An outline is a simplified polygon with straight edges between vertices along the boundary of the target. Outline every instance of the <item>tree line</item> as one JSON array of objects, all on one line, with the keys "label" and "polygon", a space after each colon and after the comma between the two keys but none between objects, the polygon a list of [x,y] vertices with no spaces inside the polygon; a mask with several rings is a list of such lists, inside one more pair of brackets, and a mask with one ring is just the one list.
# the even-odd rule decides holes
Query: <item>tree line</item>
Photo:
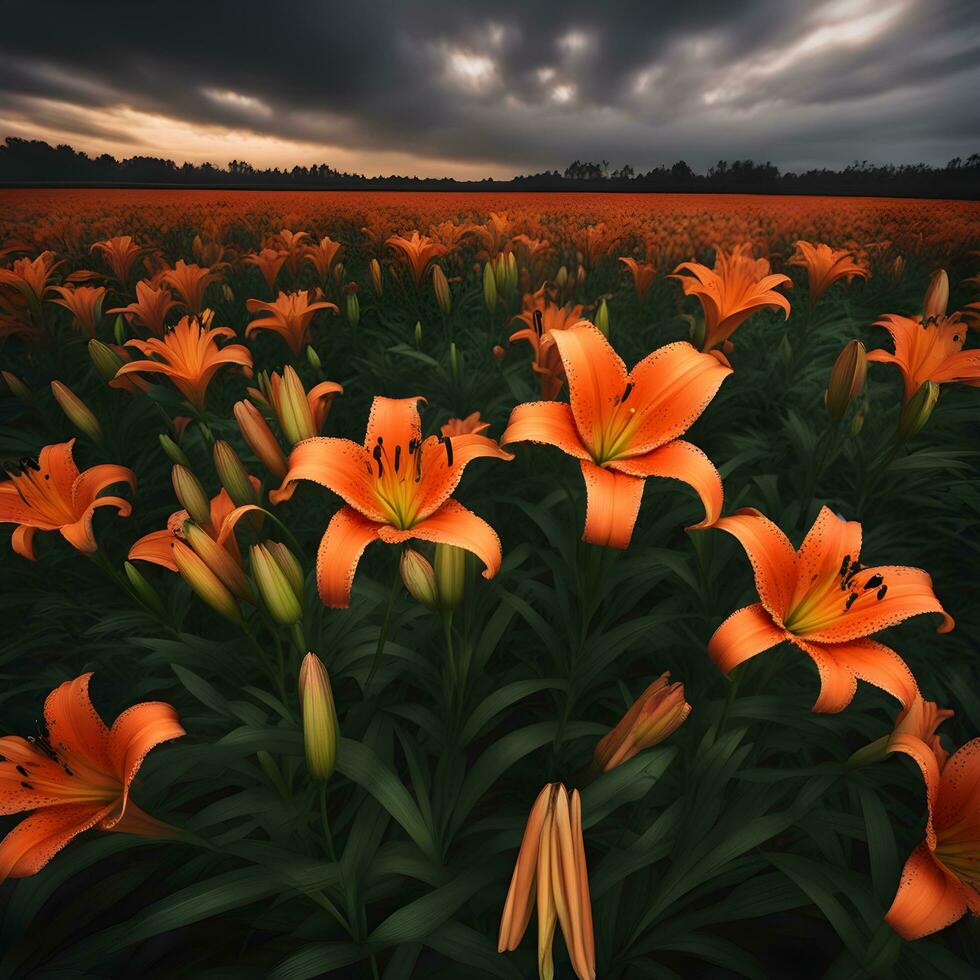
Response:
[{"label": "tree line", "polygon": [[515,177],[508,181],[485,179],[481,181],[394,175],[372,177],[337,170],[326,164],[259,169],[244,161],[232,160],[225,168],[211,163],[177,165],[173,160],[139,155],[120,160],[106,153],[92,157],[65,144],[53,146],[43,141],[8,137],[0,146],[0,186],[91,185],[313,189],[493,190],[750,193],[854,195],[974,199],[980,197],[980,153],[954,158],[941,168],[924,164],[882,165],[858,160],[840,170],[813,169],[802,172],[783,172],[770,162],[760,163],[750,160],[720,161],[703,173],[696,172],[684,160],[640,173],[627,163],[612,171],[606,159],[597,162],[576,160],[561,172],[555,170]]}]

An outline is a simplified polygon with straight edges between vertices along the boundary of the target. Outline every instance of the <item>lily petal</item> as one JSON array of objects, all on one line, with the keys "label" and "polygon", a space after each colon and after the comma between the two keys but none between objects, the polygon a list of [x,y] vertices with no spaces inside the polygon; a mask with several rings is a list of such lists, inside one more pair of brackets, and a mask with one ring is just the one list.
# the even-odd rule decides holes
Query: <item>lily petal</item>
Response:
[{"label": "lily petal", "polygon": [[323,536],[318,550],[316,570],[319,593],[324,604],[333,608],[345,608],[349,606],[352,583],[360,558],[368,544],[377,539],[381,525],[368,519],[352,507],[343,508],[333,516]]},{"label": "lily petal", "polygon": [[642,478],[598,466],[590,460],[582,460],[580,464],[587,489],[587,512],[583,539],[589,543],[622,549],[628,548],[638,514],[645,482]]},{"label": "lily petal", "polygon": [[922,843],[912,853],[905,864],[895,898],[884,919],[906,940],[915,940],[936,932],[958,920],[967,910],[967,887],[942,867],[926,844]]},{"label": "lily petal", "polygon": [[545,401],[520,404],[513,409],[507,427],[500,440],[502,446],[517,442],[530,442],[551,445],[578,459],[589,459],[590,455],[579,434],[570,405],[558,402]]},{"label": "lily petal", "polygon": [[727,675],[738,665],[778,644],[788,638],[786,630],[776,624],[769,613],[761,603],[755,603],[735,612],[722,622],[710,639],[708,645],[709,655],[722,672]]}]

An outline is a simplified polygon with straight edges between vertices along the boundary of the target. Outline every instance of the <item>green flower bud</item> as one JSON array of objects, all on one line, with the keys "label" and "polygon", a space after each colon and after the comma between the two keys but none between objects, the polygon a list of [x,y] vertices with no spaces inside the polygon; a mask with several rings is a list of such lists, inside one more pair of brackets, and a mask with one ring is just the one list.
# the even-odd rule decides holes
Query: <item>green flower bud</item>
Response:
[{"label": "green flower bud", "polygon": [[172,470],[172,482],[177,499],[195,522],[202,525],[211,523],[210,502],[201,484],[191,470],[183,464],[175,464]]},{"label": "green flower bud", "polygon": [[299,675],[299,696],[303,725],[304,745],[308,770],[314,779],[328,779],[335,767],[339,736],[339,730],[329,677],[324,665],[316,655],[310,651],[303,660]]},{"label": "green flower bud", "polygon": [[161,446],[172,463],[188,468],[190,468],[190,462],[187,456],[175,441],[168,434],[162,433],[158,437]]},{"label": "green flower bud", "polygon": [[437,544],[435,548],[434,569],[439,606],[442,610],[448,612],[457,608],[464,598],[466,579],[466,551],[455,546],[442,544]]},{"label": "green flower bud", "polygon": [[899,423],[899,439],[904,442],[912,439],[918,434],[928,421],[935,407],[939,393],[939,385],[935,382],[930,380],[923,383],[901,411]]},{"label": "green flower bud", "polygon": [[81,399],[67,386],[58,381],[51,381],[51,388],[53,396],[71,423],[81,432],[94,442],[101,443],[103,439],[101,427],[95,415]]},{"label": "green flower bud", "polygon": [[263,543],[250,547],[250,559],[252,574],[263,602],[271,615],[280,625],[289,626],[299,622],[302,618],[303,611],[301,602],[293,586],[273,556]]},{"label": "green flower bud", "polygon": [[410,594],[414,599],[427,608],[434,611],[439,607],[439,596],[436,581],[435,572],[431,564],[421,553],[410,547],[405,547],[402,552],[400,560],[400,572],[403,583]]},{"label": "green flower bud", "polygon": [[238,454],[226,440],[215,440],[213,448],[213,457],[215,468],[221,483],[236,506],[257,503],[256,491]]}]

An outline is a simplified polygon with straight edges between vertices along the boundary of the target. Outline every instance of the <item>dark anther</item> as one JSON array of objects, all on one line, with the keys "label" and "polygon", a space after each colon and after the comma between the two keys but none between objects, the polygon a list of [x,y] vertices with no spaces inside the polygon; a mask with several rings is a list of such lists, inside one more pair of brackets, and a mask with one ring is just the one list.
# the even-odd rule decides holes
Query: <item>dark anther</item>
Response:
[{"label": "dark anther", "polygon": [[26,778],[29,774],[25,767],[19,764],[16,767],[17,772]]},{"label": "dark anther", "polygon": [[394,468],[396,473],[398,473],[400,466],[401,445],[397,445],[395,449],[394,460]]},{"label": "dark anther", "polygon": [[634,382],[628,382],[622,395],[619,403],[624,403],[629,397],[634,387]]},{"label": "dark anther", "polygon": [[887,592],[888,586],[883,584],[878,591],[876,595],[877,600],[880,601],[884,598]]},{"label": "dark anther", "polygon": [[851,593],[848,597],[845,604],[845,612],[849,610],[851,606],[856,600],[859,596],[855,593]]},{"label": "dark anther", "polygon": [[868,579],[862,588],[865,590],[876,588],[884,582],[882,574],[875,574]]},{"label": "dark anther", "polygon": [[69,767],[68,765],[63,763],[62,767],[65,772],[69,777],[73,777],[74,775],[73,771]]},{"label": "dark anther", "polygon": [[5,763],[7,760],[5,756],[0,755],[0,764]]},{"label": "dark anther", "polygon": [[26,789],[29,790],[33,790],[34,788],[33,786],[25,781],[21,781],[21,786]]},{"label": "dark anther", "polygon": [[960,340],[960,336],[958,335],[954,335],[953,338],[954,342],[959,342]]},{"label": "dark anther", "polygon": [[419,440],[413,437],[409,440],[408,447],[408,451],[410,455],[414,455],[417,450],[419,446]]},{"label": "dark anther", "polygon": [[535,310],[533,313],[533,320],[534,328],[539,336],[543,333],[543,320],[541,310]]},{"label": "dark anther", "polygon": [[444,439],[444,445],[446,450],[447,460],[447,465],[451,467],[453,464],[453,452],[451,440],[451,437],[447,436]]},{"label": "dark anther", "polygon": [[840,567],[839,576],[843,577],[849,565],[851,560],[851,556],[849,554],[844,556]]},{"label": "dark anther", "polygon": [[37,458],[28,456],[26,460],[27,465],[32,469],[36,471],[40,471],[40,467],[39,462]]},{"label": "dark anther", "polygon": [[383,474],[383,470],[381,446],[380,444],[375,446],[372,454],[378,468],[378,473],[379,479]]}]

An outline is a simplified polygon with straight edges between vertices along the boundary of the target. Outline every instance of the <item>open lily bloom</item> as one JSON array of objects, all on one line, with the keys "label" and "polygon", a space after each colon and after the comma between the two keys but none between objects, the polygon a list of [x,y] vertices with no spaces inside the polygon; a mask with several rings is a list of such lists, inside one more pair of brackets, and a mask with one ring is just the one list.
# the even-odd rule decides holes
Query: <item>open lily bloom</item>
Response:
[{"label": "open lily bloom", "polygon": [[751,507],[719,520],[714,526],[731,534],[741,543],[753,567],[760,601],[735,612],[717,628],[709,643],[709,655],[725,674],[740,664],[787,639],[814,660],[822,685],[813,711],[838,712],[851,702],[859,678],[887,691],[907,707],[918,695],[917,685],[908,667],[894,651],[869,636],[915,615],[938,612],[942,617],[938,632],[949,632],[955,624],[934,594],[930,576],[920,569],[902,566],[865,567],[859,562],[862,534],[860,523],[844,520],[824,506],[797,552],[776,524]]},{"label": "open lily bloom", "polygon": [[641,261],[629,256],[622,256],[618,259],[629,271],[632,277],[638,302],[642,304],[646,294],[656,278],[656,269],[653,263]]},{"label": "open lily bloom", "polygon": [[158,373],[167,376],[196,409],[203,409],[208,386],[219,369],[226,364],[237,364],[250,372],[252,364],[251,353],[241,344],[230,344],[223,348],[218,348],[217,339],[221,337],[235,337],[235,331],[228,327],[209,328],[200,324],[197,318],[184,317],[160,339],[154,338],[144,341],[134,339],[127,341],[126,346],[137,348],[147,359],[129,361],[117,370],[117,379],[131,373]]},{"label": "open lily bloom", "polygon": [[8,286],[17,290],[35,309],[46,294],[54,288],[48,283],[55,270],[63,261],[56,261],[53,251],[44,251],[36,259],[20,258],[15,260],[10,269],[0,269],[0,286]]},{"label": "open lily bloom", "polygon": [[165,321],[170,310],[178,304],[167,289],[154,286],[149,280],[140,280],[136,285],[137,301],[124,306],[108,310],[108,314],[122,314],[132,322],[158,337],[162,337],[165,331]]},{"label": "open lily bloom", "polygon": [[700,495],[706,517],[693,527],[712,525],[721,512],[724,497],[720,475],[702,450],[679,438],[706,407],[732,369],[684,342],[670,344],[650,354],[629,373],[620,357],[597,328],[587,323],[550,335],[559,352],[569,384],[570,404],[551,402],[524,403],[513,410],[501,444],[528,441],[552,445],[580,460],[588,496],[584,541],[623,549],[629,545],[647,477],[667,477],[687,483]]},{"label": "open lily bloom", "polygon": [[936,932],[958,920],[968,911],[975,915],[980,914],[980,739],[971,740],[946,760],[935,755],[930,746],[911,733],[893,736],[890,749],[908,754],[921,769],[925,782],[928,816],[924,841],[908,856],[896,895],[885,919],[906,940],[915,940]]},{"label": "open lily bloom", "polygon": [[801,240],[795,243],[795,252],[787,261],[787,265],[804,267],[807,271],[808,277],[809,299],[811,306],[816,304],[828,288],[840,279],[845,279],[849,282],[855,278],[870,279],[871,272],[867,265],[853,257],[851,252],[845,249],[835,249],[825,244],[814,244]]},{"label": "open lily bloom", "polygon": [[286,342],[294,355],[299,355],[308,339],[310,323],[318,310],[329,310],[336,314],[339,310],[334,303],[323,301],[314,301],[319,291],[302,290],[290,293],[280,291],[276,300],[272,303],[250,298],[246,303],[246,308],[251,313],[261,312],[266,314],[251,321],[246,328],[246,337],[258,330],[268,330],[279,334]]},{"label": "open lily bloom", "polygon": [[386,244],[398,253],[409,269],[416,286],[420,284],[427,268],[434,259],[447,253],[448,249],[439,242],[434,242],[426,236],[420,236],[417,231],[413,231],[410,238],[399,236],[392,236],[388,238]]},{"label": "open lily bloom", "polygon": [[520,944],[529,924],[534,903],[537,909],[539,978],[550,980],[554,975],[552,948],[556,925],[560,925],[573,970],[580,980],[594,980],[596,975],[593,921],[581,821],[581,798],[577,789],[568,794],[562,783],[545,785],[535,802],[528,819],[502,914],[498,943],[498,952],[512,951]]},{"label": "open lily bloom", "polygon": [[318,437],[300,442],[291,452],[288,472],[277,495],[295,480],[309,480],[333,490],[347,504],[333,516],[321,541],[317,561],[317,578],[320,595],[326,606],[347,608],[354,575],[363,551],[374,539],[397,545],[413,538],[456,546],[474,553],[485,565],[484,577],[491,578],[501,566],[501,546],[495,530],[451,497],[469,461],[481,457],[511,460],[513,455],[502,450],[494,440],[476,434],[422,438],[418,404],[421,398],[393,399],[378,396],[373,401],[363,446],[346,439]]},{"label": "open lily bloom", "polygon": [[548,400],[556,398],[564,385],[565,377],[561,359],[557,350],[550,341],[555,332],[567,330],[574,326],[589,323],[581,317],[583,307],[579,304],[560,306],[546,299],[543,289],[524,297],[524,311],[513,319],[526,325],[509,336],[509,342],[527,341],[531,346],[533,353],[532,369],[538,378],[542,398]]},{"label": "open lily bloom", "polygon": [[105,287],[78,286],[74,287],[56,286],[51,288],[61,297],[50,301],[61,306],[72,312],[73,326],[83,329],[91,338],[95,335],[96,327],[101,318],[102,306],[106,292]]},{"label": "open lily bloom", "polygon": [[94,827],[144,836],[169,836],[173,829],[142,812],[130,799],[131,784],[146,756],[156,745],[185,735],[173,706],[160,702],[141,703],[125,710],[108,729],[89,700],[90,672],[57,687],[45,700],[43,729],[30,740],[15,736],[0,737],[0,816],[34,810],[0,841],[0,880],[34,875],[77,835]]},{"label": "open lily bloom", "polygon": [[904,384],[904,401],[908,402],[926,380],[940,384],[958,382],[974,387],[980,387],[980,349],[963,350],[966,334],[966,326],[956,314],[923,321],[888,313],[874,324],[886,328],[894,343],[894,354],[879,348],[867,353],[867,361],[894,364],[901,372]]},{"label": "open lily bloom", "polygon": [[100,496],[101,491],[113,484],[126,482],[135,490],[136,478],[130,469],[116,464],[99,464],[80,473],[73,459],[74,438],[68,442],[49,445],[42,449],[38,460],[23,460],[20,472],[8,472],[9,479],[0,483],[0,523],[13,523],[18,525],[12,536],[12,547],[19,554],[31,560],[35,559],[33,540],[36,531],[58,531],[75,549],[88,554],[94,553],[98,547],[92,527],[94,510],[99,507],[113,506],[123,518],[131,513],[131,502],[119,496]]},{"label": "open lily bloom", "polygon": [[147,249],[137,245],[130,235],[122,235],[94,243],[91,247],[92,252],[99,251],[117,281],[125,285],[128,281],[136,261],[146,253]]},{"label": "open lily bloom", "polygon": [[161,281],[173,289],[180,298],[181,303],[191,315],[201,315],[204,309],[204,295],[208,286],[219,279],[219,275],[209,268],[186,263],[181,259],[176,262],[174,268],[164,271],[161,276]]},{"label": "open lily bloom", "polygon": [[[787,275],[771,273],[769,261],[765,258],[753,259],[747,252],[749,245],[736,246],[729,254],[718,249],[713,269],[693,261],[679,264],[671,277],[680,281],[685,295],[695,295],[701,303],[705,319],[705,337],[702,349],[707,352],[725,343],[742,323],[761,309],[780,309],[788,319],[790,312],[790,304],[787,298],[776,291],[776,287],[793,284]],[[687,271],[692,275],[681,275]]]}]

